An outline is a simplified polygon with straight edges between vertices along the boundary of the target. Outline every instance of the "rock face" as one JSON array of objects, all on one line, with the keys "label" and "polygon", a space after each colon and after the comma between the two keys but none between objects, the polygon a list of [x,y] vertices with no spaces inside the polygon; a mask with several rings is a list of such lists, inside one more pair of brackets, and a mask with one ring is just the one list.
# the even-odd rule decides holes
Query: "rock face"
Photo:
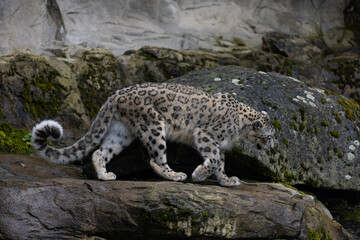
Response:
[{"label": "rock face", "polygon": [[[320,1],[303,0],[294,2],[268,1],[231,1],[221,2],[212,0],[200,1],[163,1],[155,0],[144,2],[122,0],[118,1],[78,1],[34,0],[25,3],[19,0],[14,1],[4,1],[0,6],[0,21],[1,41],[0,55],[8,54],[14,49],[29,49],[38,53],[53,54],[57,55],[59,51],[69,48],[93,48],[104,47],[119,55],[130,49],[137,49],[145,45],[152,45],[185,50],[190,50],[202,48],[213,49],[218,42],[217,37],[222,36],[224,40],[230,40],[235,37],[243,39],[248,45],[260,47],[262,34],[271,31],[280,31],[288,34],[309,35],[317,35],[322,34],[327,44],[333,48],[350,46],[356,30],[356,22],[351,11],[351,4],[347,5],[348,1],[338,1],[334,0]],[[227,41],[220,41],[221,45],[226,45]],[[347,17],[344,24],[344,9]]]},{"label": "rock face", "polygon": [[270,151],[258,151],[250,144],[244,142],[239,144],[237,150],[240,155],[236,158],[252,159],[269,170],[268,174],[273,177],[281,179],[293,184],[307,184],[317,187],[337,189],[360,190],[360,178],[359,174],[360,168],[360,127],[359,120],[360,109],[358,104],[354,101],[320,89],[310,87],[296,79],[279,75],[274,73],[256,72],[239,67],[228,66],[211,69],[204,69],[170,81],[177,83],[188,84],[210,92],[217,92],[222,91],[232,93],[238,100],[247,104],[260,111],[265,109],[269,114],[277,131],[276,138],[276,147]]},{"label": "rock face", "polygon": [[268,71],[273,71],[294,77],[306,83],[323,89],[327,89],[359,101],[360,99],[360,89],[359,85],[360,79],[360,51],[358,47],[352,47],[339,52],[333,52],[326,44],[322,38],[306,37],[296,35],[292,35],[276,32],[271,32],[263,35],[263,51],[273,54],[269,56],[270,61],[259,61],[258,66],[253,69]]},{"label": "rock face", "polygon": [[[209,92],[225,91],[236,94],[238,99],[259,110],[268,110],[278,130],[278,147],[268,154],[255,152],[250,146],[241,146],[228,155],[230,174],[252,179],[255,175],[258,180],[281,180],[289,183],[304,184],[318,187],[359,190],[359,105],[354,101],[338,96],[334,93],[313,88],[295,79],[275,74],[254,72],[243,68],[231,66],[191,73],[173,81],[193,85]],[[90,119],[94,116],[102,104],[113,91],[123,86],[148,80],[161,82],[169,78],[183,75],[191,70],[228,64],[245,65],[251,62],[227,53],[220,54],[185,52],[161,48],[145,47],[137,51],[128,51],[121,60],[114,57],[109,51],[102,49],[68,52],[70,58],[51,58],[25,53],[21,53],[6,57],[2,57],[0,85],[0,119],[17,127],[29,129],[43,118],[54,118],[63,124],[66,130],[62,146],[68,145],[83,135],[90,123]],[[144,153],[137,157],[130,151],[108,166],[122,178],[138,177],[122,167],[122,162],[127,161],[130,167],[142,174],[151,175],[152,171],[148,168],[146,152],[143,148]],[[170,163],[180,170],[185,166],[185,172],[190,173],[201,160],[196,153],[174,145],[174,161]],[[272,56],[290,57],[298,52],[295,47],[290,47],[286,40],[274,42],[268,40],[278,35],[266,36],[270,51],[279,51]],[[9,136],[6,130],[1,129],[1,145]],[[304,60],[312,54],[315,50],[304,51]],[[139,169],[134,160],[144,163]],[[218,76],[225,81],[214,82]],[[293,37],[291,46],[299,40]],[[139,143],[134,149],[140,148]],[[90,171],[84,171],[91,176]]]},{"label": "rock face", "polygon": [[246,183],[236,188],[225,188],[217,186],[187,183],[135,181],[120,181],[106,182],[86,180],[78,178],[79,170],[73,167],[54,165],[37,158],[22,156],[9,156],[1,155],[0,172],[5,174],[0,174],[0,239],[7,239],[112,239],[126,238],[137,239],[173,239],[211,237],[219,239],[255,238],[270,239],[280,238],[303,239],[350,239],[341,229],[340,225],[332,221],[326,209],[311,196],[303,194],[280,184],[254,183]]}]

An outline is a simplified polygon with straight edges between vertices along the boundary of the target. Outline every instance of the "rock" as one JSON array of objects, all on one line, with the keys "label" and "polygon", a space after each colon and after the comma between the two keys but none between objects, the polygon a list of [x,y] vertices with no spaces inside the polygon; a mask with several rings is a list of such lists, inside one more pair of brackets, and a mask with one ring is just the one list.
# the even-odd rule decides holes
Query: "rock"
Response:
[{"label": "rock", "polygon": [[[262,39],[262,46],[263,50],[269,52],[282,55],[298,61],[305,62],[309,62],[315,57],[321,54],[322,50],[318,47],[313,44],[312,43],[310,38],[307,39],[303,37],[292,35],[287,34],[279,32],[269,32],[264,35]],[[327,45],[323,44],[325,47]]]},{"label": "rock", "polygon": [[28,52],[16,52],[12,55],[1,57],[0,70],[0,110],[1,114],[0,119],[9,123],[17,128],[31,129],[38,122],[44,119],[51,118],[62,122],[65,128],[70,130],[65,132],[66,139],[71,138],[78,138],[90,125],[90,119],[94,117],[102,104],[113,91],[124,86],[124,80],[125,78],[120,61],[109,51],[102,49],[95,49],[91,51],[78,51],[74,53],[70,52],[69,58],[58,58],[41,56]]},{"label": "rock", "polygon": [[[235,149],[239,154],[231,161],[241,161],[242,156],[248,165],[263,166],[269,171],[259,171],[276,179],[285,181],[291,184],[304,184],[324,188],[354,190],[360,190],[360,137],[360,106],[354,101],[330,92],[308,86],[296,79],[273,73],[255,72],[244,68],[232,66],[224,66],[212,69],[205,69],[171,80],[171,82],[191,85],[209,92],[217,92],[222,91],[232,93],[238,100],[247,104],[260,111],[265,109],[269,114],[277,131],[276,138],[276,147],[270,151],[257,151],[254,146],[245,142],[239,143]],[[222,81],[213,81],[219,77]]]},{"label": "rock", "polygon": [[354,38],[353,40],[358,44],[356,45],[360,45],[360,32],[358,27],[360,23],[360,13],[359,15],[360,9],[360,4],[359,2],[354,0],[350,0],[347,4],[345,9],[344,10],[344,21],[346,28],[350,29],[354,34]]},{"label": "rock", "polygon": [[351,46],[353,37],[353,28],[346,28],[351,21],[344,21],[344,9],[347,19],[351,19],[351,5],[344,1],[324,1],[318,0],[314,1],[304,0],[295,2],[263,1],[258,0],[246,2],[231,1],[221,2],[211,0],[201,1],[149,1],[145,4],[141,2],[123,0],[114,2],[102,0],[95,3],[91,1],[72,2],[51,0],[47,1],[33,0],[29,3],[17,1],[7,1],[0,5],[0,21],[1,41],[0,55],[5,55],[11,53],[13,49],[29,49],[37,53],[49,55],[62,56],[64,49],[75,48],[88,50],[92,48],[106,48],[119,55],[130,49],[138,49],[145,45],[153,45],[182,50],[217,49],[231,45],[231,41],[234,37],[251,46],[261,48],[261,38],[266,32],[279,31],[289,34],[302,35],[316,35],[323,34],[326,44],[332,48],[340,48],[344,46]]},{"label": "rock", "polygon": [[[233,92],[242,101],[260,110],[265,109],[270,113],[279,130],[277,151],[266,154],[257,152],[248,146],[240,146],[227,155],[229,173],[245,178],[255,178],[259,180],[270,180],[275,179],[294,184],[305,184],[317,187],[358,190],[359,151],[358,140],[359,106],[354,102],[328,91],[322,91],[290,78],[268,73],[255,73],[245,69],[234,67],[227,67],[217,69],[194,72],[187,76],[173,81],[194,85],[211,92],[222,91]],[[66,131],[60,146],[67,146],[84,134],[97,110],[111,93],[122,86],[151,79],[162,82],[171,77],[185,75],[189,70],[205,67],[214,67],[224,64],[242,64],[247,59],[266,57],[275,63],[290,58],[277,54],[256,56],[241,49],[232,55],[228,53],[217,54],[188,52],[154,47],[145,47],[137,51],[128,52],[121,60],[114,57],[109,51],[102,49],[68,52],[69,58],[50,58],[27,53],[19,53],[2,58],[1,68],[0,101],[1,118],[15,127],[29,129],[43,118],[54,118],[62,123]],[[134,155],[132,150],[118,157],[119,161],[113,161],[109,166],[121,179],[145,175],[155,177],[148,165],[146,152],[143,148],[144,154]],[[169,162],[175,168],[190,174],[196,166],[202,161],[196,152],[174,144],[169,150]],[[354,55],[341,56],[327,57],[329,66],[347,81],[351,73],[356,80],[358,73],[358,63]],[[344,84],[344,91],[354,97],[357,93],[357,82],[353,81],[353,88]],[[122,169],[122,161],[127,161],[134,171],[130,175],[127,169]],[[130,159],[141,159],[142,168]],[[212,79],[219,77],[228,80],[217,83]],[[90,168],[86,167],[84,172],[92,176]],[[141,148],[141,144],[136,144],[134,149]],[[320,74],[325,78],[326,72]],[[320,144],[326,142],[326,146]]]},{"label": "rock", "polygon": [[359,63],[360,59],[359,56],[360,50],[357,46],[344,49],[342,51],[334,52],[327,46],[322,37],[303,37],[276,32],[271,32],[264,35],[263,40],[263,50],[273,54],[261,55],[256,61],[257,63],[253,69],[265,71],[273,71],[290,76],[294,77],[316,87],[327,89],[359,101],[360,99],[359,77],[360,67]]},{"label": "rock", "polygon": [[218,186],[187,183],[136,181],[120,181],[106,182],[86,180],[79,178],[77,169],[69,166],[56,166],[41,159],[23,156],[7,156],[1,155],[0,172],[5,173],[0,175],[0,239],[116,239],[120,238],[143,239],[166,239],[170,238],[183,239],[191,237],[193,239],[214,237],[218,239],[233,238],[240,238],[244,239],[255,238],[273,239],[278,238],[305,239],[350,239],[342,229],[340,225],[332,220],[326,209],[315,198],[279,184],[263,183],[245,183],[238,187],[226,188]]}]

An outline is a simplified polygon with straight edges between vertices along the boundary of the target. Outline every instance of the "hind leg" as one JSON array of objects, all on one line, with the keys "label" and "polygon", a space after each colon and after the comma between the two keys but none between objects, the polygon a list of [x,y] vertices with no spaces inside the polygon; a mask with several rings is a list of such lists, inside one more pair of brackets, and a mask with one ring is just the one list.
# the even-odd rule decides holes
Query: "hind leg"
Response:
[{"label": "hind leg", "polygon": [[116,180],[116,175],[111,172],[107,172],[106,168],[106,164],[109,163],[113,156],[118,154],[126,147],[131,144],[134,138],[121,122],[117,122],[113,123],[108,132],[108,133],[99,149],[94,152],[92,156],[92,162],[96,172],[98,179],[103,180]]}]

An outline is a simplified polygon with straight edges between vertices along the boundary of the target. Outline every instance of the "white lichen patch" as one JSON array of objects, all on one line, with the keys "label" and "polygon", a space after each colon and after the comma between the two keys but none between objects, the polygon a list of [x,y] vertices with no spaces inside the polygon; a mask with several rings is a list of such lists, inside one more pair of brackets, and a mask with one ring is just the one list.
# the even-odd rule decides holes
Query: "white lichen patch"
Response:
[{"label": "white lichen patch", "polygon": [[312,100],[310,101],[315,101],[315,97],[312,95],[315,93],[308,91],[305,90],[304,93],[306,94],[306,98]]},{"label": "white lichen patch", "polygon": [[289,77],[290,79],[296,82],[301,83],[303,83],[301,81],[295,78],[291,77]]},{"label": "white lichen patch", "polygon": [[306,97],[311,100],[314,101],[315,99],[315,97],[313,95],[307,94]]},{"label": "white lichen patch", "polygon": [[353,151],[357,148],[353,145],[350,145],[349,148],[352,152]]},{"label": "white lichen patch", "polygon": [[315,103],[311,102],[309,102],[309,105],[315,108],[317,107]]},{"label": "white lichen patch", "polygon": [[325,94],[325,91],[321,89],[315,88],[314,89],[321,94]]},{"label": "white lichen patch", "polygon": [[305,104],[310,105],[312,107],[317,108],[317,105],[313,102],[315,99],[316,98],[312,95],[314,94],[308,91],[305,91],[306,97],[307,98],[300,96],[295,97],[297,98],[293,98],[293,101],[300,102],[300,101],[304,103]]},{"label": "white lichen patch", "polygon": [[309,94],[307,94],[306,97],[311,100],[314,101],[315,99],[315,97],[313,95]]},{"label": "white lichen patch", "polygon": [[347,157],[349,161],[353,161],[355,159],[355,155],[353,153],[349,153],[348,152]]},{"label": "white lichen patch", "polygon": [[214,81],[221,81],[221,78],[217,77],[218,78],[214,78]]},{"label": "white lichen patch", "polygon": [[352,178],[348,173],[346,176],[345,174],[345,179],[348,180],[350,180]]},{"label": "white lichen patch", "polygon": [[360,146],[360,142],[357,140],[354,141],[355,146]]},{"label": "white lichen patch", "polygon": [[307,102],[305,98],[301,96],[297,96],[297,100],[298,98],[301,102],[302,101],[307,104]]},{"label": "white lichen patch", "polygon": [[234,96],[238,95],[234,92],[231,94]]},{"label": "white lichen patch", "polygon": [[241,81],[238,79],[232,79],[232,84],[239,85],[241,84],[239,82]]},{"label": "white lichen patch", "polygon": [[263,74],[266,75],[267,73],[262,71],[258,71],[259,74]]}]

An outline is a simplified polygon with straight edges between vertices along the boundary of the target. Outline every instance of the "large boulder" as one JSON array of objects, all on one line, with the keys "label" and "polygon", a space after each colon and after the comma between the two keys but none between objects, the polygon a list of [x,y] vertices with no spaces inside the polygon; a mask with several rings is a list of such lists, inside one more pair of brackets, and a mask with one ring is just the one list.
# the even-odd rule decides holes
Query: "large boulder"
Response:
[{"label": "large boulder", "polygon": [[117,239],[121,238],[142,239],[197,239],[202,238],[231,239],[273,239],[278,238],[301,239],[351,239],[350,235],[346,234],[338,223],[334,222],[326,209],[315,198],[279,184],[263,183],[249,183],[233,188],[226,188],[218,186],[187,183],[136,181],[118,181],[106,182],[86,180],[79,177],[80,169],[70,166],[62,166],[49,163],[39,158],[11,155],[0,155],[0,239]]},{"label": "large boulder", "polygon": [[171,80],[171,82],[191,85],[213,93],[221,91],[232,93],[236,99],[260,111],[264,110],[268,112],[277,131],[275,138],[276,147],[268,151],[259,151],[248,142],[240,142],[235,148],[237,154],[232,154],[228,157],[236,156],[236,161],[242,161],[242,157],[248,165],[265,167],[268,171],[259,171],[260,175],[265,173],[275,179],[285,181],[292,184],[305,184],[317,187],[336,189],[360,190],[360,106],[354,101],[328,91],[311,87],[294,78],[283,76],[275,73],[255,72],[244,68],[232,66],[225,66],[212,69],[205,69]]}]

